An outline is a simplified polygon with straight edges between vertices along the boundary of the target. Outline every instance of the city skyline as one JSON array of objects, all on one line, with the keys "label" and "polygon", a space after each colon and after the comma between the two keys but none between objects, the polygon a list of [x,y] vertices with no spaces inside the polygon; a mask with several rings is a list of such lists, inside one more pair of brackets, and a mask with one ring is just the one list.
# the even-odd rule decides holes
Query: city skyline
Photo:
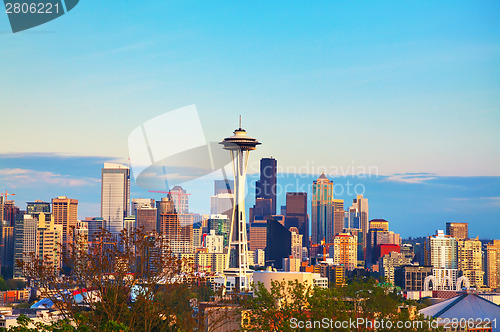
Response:
[{"label": "city skyline", "polygon": [[69,0],[41,3],[5,0],[5,11],[0,10],[0,133],[0,290],[3,305],[0,326],[9,329],[77,330],[284,331],[292,329],[435,330],[458,322],[461,329],[500,330],[500,204],[500,1],[490,0],[397,1],[355,2],[324,1],[308,2],[207,2],[185,1],[108,2]]},{"label": "city skyline", "polygon": [[[499,237],[496,218],[500,211],[497,197],[500,184],[498,179],[490,177],[440,177],[420,182],[393,181],[388,177],[379,176],[370,178],[343,178],[327,177],[335,183],[344,184],[351,180],[351,187],[357,183],[362,184],[366,190],[364,194],[370,201],[370,219],[380,218],[389,220],[393,226],[403,237],[416,236],[426,236],[433,233],[435,227],[445,230],[446,222],[469,222],[470,237]],[[40,199],[48,202],[53,198],[63,195],[79,200],[79,219],[100,216],[100,175],[103,164],[94,160],[67,157],[63,159],[58,159],[58,163],[70,163],[63,167],[73,169],[79,173],[79,178],[63,175],[57,180],[40,171],[32,175],[38,176],[37,181],[29,179],[32,174],[24,173],[19,176],[9,176],[7,189],[17,195],[13,198],[21,209],[25,209],[25,203]],[[210,198],[213,194],[214,179],[221,179],[217,176],[182,187],[190,193],[190,209],[195,213],[210,214]],[[308,192],[307,209],[311,214],[312,182],[319,176],[298,176],[278,173],[278,190],[293,192]],[[131,198],[153,198],[159,201],[163,195],[152,193],[138,187],[131,181]],[[254,185],[260,174],[249,174],[248,179],[248,193],[246,203],[249,208],[254,202]],[[35,162],[16,157],[10,160],[18,162],[15,166],[22,166],[26,162],[44,167],[46,162],[42,157]],[[335,196],[344,200],[346,210],[355,196],[344,194]],[[278,195],[278,208],[286,204],[286,193],[281,191]],[[416,222],[422,225],[422,232],[417,234],[412,226]],[[75,186],[69,186],[68,182],[82,182]],[[489,227],[488,235],[482,233],[485,227]],[[0,176],[7,180],[7,175],[0,172]],[[38,197],[34,197],[33,191],[39,192]],[[404,191],[407,196],[399,194]]]}]

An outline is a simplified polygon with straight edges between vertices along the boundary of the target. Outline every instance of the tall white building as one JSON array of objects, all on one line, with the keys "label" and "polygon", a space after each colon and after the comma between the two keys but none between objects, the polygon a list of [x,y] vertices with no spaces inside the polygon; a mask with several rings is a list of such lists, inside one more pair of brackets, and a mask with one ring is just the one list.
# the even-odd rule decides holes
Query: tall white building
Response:
[{"label": "tall white building", "polygon": [[101,191],[101,216],[103,219],[103,228],[107,229],[113,234],[119,234],[124,227],[124,218],[129,215],[130,197],[130,170],[128,166],[117,164],[105,163],[102,170]]},{"label": "tall white building", "polygon": [[211,202],[210,200],[211,208],[210,214],[225,214],[229,220],[232,216],[234,198],[234,194],[230,193],[220,193],[214,196],[211,196]]},{"label": "tall white building", "polygon": [[458,244],[456,238],[446,235],[443,230],[437,230],[436,235],[427,237],[426,246],[427,257],[426,264],[433,266],[433,272],[437,285],[442,289],[452,289],[456,283],[458,275],[457,248]]},{"label": "tall white building", "polygon": [[222,253],[224,248],[224,236],[220,235],[216,235],[216,234],[215,230],[210,230],[210,234],[206,236],[205,237],[205,248],[206,246],[208,252],[211,253]]}]

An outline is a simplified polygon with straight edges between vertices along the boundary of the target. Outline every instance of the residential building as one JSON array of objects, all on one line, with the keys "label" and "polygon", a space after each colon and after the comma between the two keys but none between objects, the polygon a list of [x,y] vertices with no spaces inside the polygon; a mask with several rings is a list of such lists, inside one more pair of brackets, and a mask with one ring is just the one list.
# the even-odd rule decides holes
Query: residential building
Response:
[{"label": "residential building", "polygon": [[338,265],[343,266],[349,271],[354,270],[357,266],[357,237],[349,233],[339,233],[334,237],[333,242],[333,261],[334,265]]},{"label": "residential building", "polygon": [[427,277],[433,274],[431,266],[407,265],[403,266],[395,266],[394,273],[394,284],[400,287],[404,290],[420,291],[424,291],[424,282]]},{"label": "residential building", "polygon": [[385,281],[389,283],[394,284],[395,280],[394,276],[395,268],[410,264],[412,260],[412,257],[409,257],[403,253],[392,251],[383,256],[379,261],[379,272],[385,277]]},{"label": "residential building", "polygon": [[55,225],[62,225],[62,250],[64,254],[68,247],[72,244],[73,240],[73,232],[77,225],[78,201],[79,200],[67,198],[66,196],[59,196],[59,197],[52,199],[52,213],[54,220]]},{"label": "residential building", "polygon": [[496,289],[500,289],[500,240],[494,240],[489,244],[487,245],[486,250],[486,263],[487,269],[486,267],[487,282],[489,288]]},{"label": "residential building", "polygon": [[466,239],[468,238],[468,223],[460,222],[449,222],[447,223],[446,224],[446,235],[452,236],[453,237],[457,239],[457,240]]},{"label": "residential building", "polygon": [[459,239],[457,243],[457,267],[459,271],[462,271],[462,275],[467,277],[471,286],[476,288],[484,286],[484,275],[482,257],[482,244],[477,237],[476,239]]}]

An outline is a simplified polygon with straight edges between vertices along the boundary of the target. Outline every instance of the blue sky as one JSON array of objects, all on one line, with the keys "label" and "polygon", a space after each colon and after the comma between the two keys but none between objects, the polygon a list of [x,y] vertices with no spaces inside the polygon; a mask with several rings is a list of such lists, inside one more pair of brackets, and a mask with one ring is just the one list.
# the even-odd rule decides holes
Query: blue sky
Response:
[{"label": "blue sky", "polygon": [[[99,173],[82,168],[76,172],[59,158],[61,154],[91,159],[98,164],[105,160],[127,161],[127,138],[131,131],[142,123],[165,112],[196,103],[207,141],[217,141],[231,133],[242,113],[244,127],[264,144],[251,156],[254,160],[273,155],[283,167],[299,167],[306,164],[345,167],[352,165],[377,168],[380,176],[391,178],[394,174],[427,173],[436,178],[424,182],[468,179],[467,187],[482,188],[482,180],[500,176],[500,3],[496,1],[396,1],[356,2],[338,1],[210,2],[150,0],[146,2],[85,0],[66,15],[39,27],[12,35],[6,14],[0,11],[0,131],[2,135],[0,169],[12,169],[12,161],[6,154],[23,154],[26,164],[21,168],[87,179],[90,192]],[[463,209],[458,217],[445,211],[460,200],[436,202],[442,209],[420,217],[432,220],[437,213],[444,222],[446,218],[470,219],[473,213]],[[405,182],[404,193],[391,180],[393,195],[425,195],[426,185]],[[469,203],[478,206],[497,194],[474,192]],[[37,153],[52,153],[45,166],[29,163]],[[81,182],[65,182],[45,173],[52,185],[79,186]],[[483,220],[499,220],[498,210],[486,210]],[[445,196],[452,200],[461,192],[453,186]],[[87,204],[94,204],[100,199],[93,197]],[[9,184],[3,180],[0,190]]]}]

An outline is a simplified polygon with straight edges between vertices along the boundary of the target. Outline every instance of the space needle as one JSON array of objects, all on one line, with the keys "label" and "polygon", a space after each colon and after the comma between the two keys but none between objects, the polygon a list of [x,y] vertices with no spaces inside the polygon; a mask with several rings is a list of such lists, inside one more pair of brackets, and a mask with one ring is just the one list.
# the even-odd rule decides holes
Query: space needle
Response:
[{"label": "space needle", "polygon": [[226,138],[221,142],[225,150],[230,150],[234,176],[234,189],[235,193],[229,240],[229,252],[227,256],[224,274],[228,277],[234,277],[235,281],[234,285],[241,291],[248,290],[250,286],[252,273],[253,271],[249,269],[247,247],[247,238],[245,208],[245,186],[249,152],[256,149],[256,146],[261,144],[257,139],[249,137],[244,129],[241,128],[241,115],[239,121],[239,128],[234,131],[234,135]]}]

